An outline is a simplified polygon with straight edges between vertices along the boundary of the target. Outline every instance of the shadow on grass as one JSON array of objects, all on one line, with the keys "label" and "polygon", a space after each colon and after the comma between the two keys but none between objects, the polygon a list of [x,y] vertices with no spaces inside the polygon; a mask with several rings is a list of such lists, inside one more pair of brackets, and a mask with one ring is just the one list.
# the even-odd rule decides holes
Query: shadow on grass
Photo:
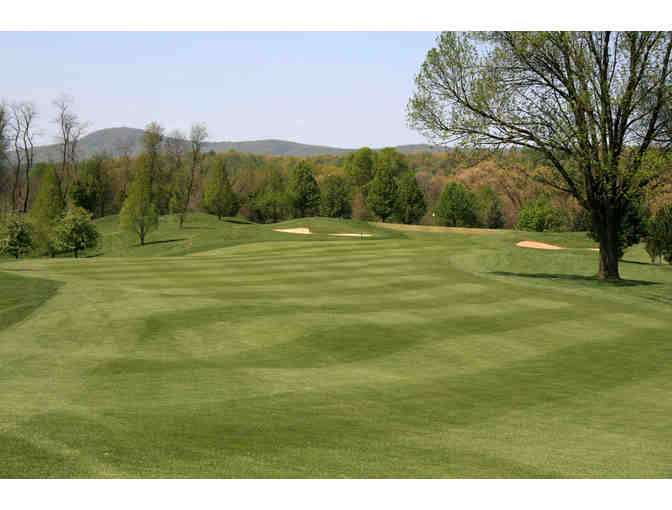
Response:
[{"label": "shadow on grass", "polygon": [[221,221],[223,221],[223,222],[236,224],[247,225],[256,225],[254,224],[256,223],[241,219],[226,219]]},{"label": "shadow on grass", "polygon": [[567,274],[535,273],[520,273],[500,271],[496,271],[489,273],[499,276],[510,276],[540,279],[556,280],[575,281],[593,282],[601,284],[607,284],[620,287],[659,285],[659,282],[646,281],[640,280],[629,280],[607,281],[599,280],[594,276],[575,275]]},{"label": "shadow on grass", "polygon": [[645,262],[637,261],[625,260],[621,260],[620,263],[629,264],[643,265],[647,266],[660,267],[666,267],[671,265],[666,263],[661,263],[655,262],[657,263]]},{"label": "shadow on grass", "polygon": [[[161,240],[146,242],[145,241],[144,246],[167,243],[174,242],[184,241],[188,239],[186,238],[179,238],[177,239],[173,239]],[[139,246],[143,246],[139,244],[134,246]]]},{"label": "shadow on grass", "polygon": [[216,227],[200,226],[188,226],[186,225],[182,227],[182,230],[214,230],[218,229]]}]

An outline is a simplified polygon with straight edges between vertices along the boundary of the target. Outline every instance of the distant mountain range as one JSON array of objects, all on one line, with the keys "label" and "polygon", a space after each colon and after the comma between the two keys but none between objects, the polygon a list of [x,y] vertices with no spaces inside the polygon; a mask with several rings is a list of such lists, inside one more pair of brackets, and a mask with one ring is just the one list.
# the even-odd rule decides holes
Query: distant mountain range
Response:
[{"label": "distant mountain range", "polygon": [[[343,155],[357,150],[304,144],[281,140],[266,140],[235,142],[204,142],[203,151],[227,152],[231,150],[258,155],[270,155],[304,157],[320,155]],[[105,153],[110,156],[117,157],[123,153],[124,147],[130,150],[131,155],[138,155],[141,151],[141,138],[144,131],[140,129],[122,127],[120,128],[110,128],[98,130],[82,137],[78,143],[78,153],[80,159],[86,159],[96,154]],[[35,147],[35,161],[59,161],[59,144]],[[406,154],[421,152],[444,152],[445,148],[423,144],[405,145],[393,147],[398,151]],[[190,145],[185,142],[185,147]]]}]

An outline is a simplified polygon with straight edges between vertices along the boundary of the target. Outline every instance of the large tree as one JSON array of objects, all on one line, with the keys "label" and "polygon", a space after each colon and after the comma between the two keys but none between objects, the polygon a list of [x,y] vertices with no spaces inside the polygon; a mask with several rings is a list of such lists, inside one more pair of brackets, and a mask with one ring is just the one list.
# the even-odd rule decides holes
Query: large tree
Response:
[{"label": "large tree", "polygon": [[164,133],[165,129],[157,121],[153,121],[146,125],[144,132],[141,139],[142,150],[141,158],[139,160],[140,170],[148,180],[151,200],[156,207],[159,213],[163,213],[167,212],[169,199],[164,189],[165,184],[162,172],[163,168],[162,154],[165,137]]},{"label": "large tree", "polygon": [[[8,129],[9,123],[9,113],[6,105],[2,102],[0,102],[0,200],[9,187],[8,179],[9,175],[7,171],[9,167],[8,151],[9,149],[9,133]],[[3,203],[0,201],[0,212],[1,212]]]},{"label": "large tree", "polygon": [[87,123],[81,121],[77,115],[72,111],[73,98],[66,94],[62,94],[52,103],[55,108],[57,113],[53,121],[56,124],[58,132],[57,138],[60,149],[60,167],[59,178],[64,200],[67,197],[70,185],[77,176],[77,146],[80,139],[87,127]]},{"label": "large tree", "polygon": [[[29,102],[15,102],[10,105],[11,117],[12,143],[15,159],[15,169],[12,204],[13,209],[27,212],[30,193],[30,174],[33,166],[34,158],[34,148],[36,109],[33,103]],[[23,178],[25,182],[24,187],[23,204],[19,204],[19,186],[22,169],[24,174]]]},{"label": "large tree", "polygon": [[183,194],[184,195],[180,213],[179,226],[182,228],[185,216],[189,206],[193,192],[196,175],[196,170],[199,169],[203,160],[202,147],[204,142],[208,135],[207,128],[204,124],[196,123],[191,126],[190,135],[191,150],[190,159],[190,171],[186,179],[186,188]]},{"label": "large tree", "polygon": [[671,72],[672,32],[489,32],[485,33],[443,33],[437,40],[437,46],[430,50],[416,78],[416,89],[408,105],[409,124],[439,143],[457,142],[478,147],[526,147],[540,154],[553,167],[553,176],[536,176],[544,183],[572,195],[589,214],[600,243],[599,279],[619,279],[619,241],[621,220],[626,208],[659,179],[663,168],[655,159],[671,149],[670,101],[672,97],[672,77]]}]

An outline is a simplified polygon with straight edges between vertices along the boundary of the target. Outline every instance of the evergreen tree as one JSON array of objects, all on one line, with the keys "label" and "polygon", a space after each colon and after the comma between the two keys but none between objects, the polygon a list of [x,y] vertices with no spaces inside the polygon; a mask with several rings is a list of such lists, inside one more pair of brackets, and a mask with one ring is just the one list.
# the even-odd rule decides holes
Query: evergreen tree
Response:
[{"label": "evergreen tree", "polygon": [[426,212],[427,207],[422,193],[415,177],[412,173],[408,172],[399,179],[398,198],[398,204],[397,204],[399,216],[402,223],[409,224],[417,223],[423,217]]},{"label": "evergreen tree", "polygon": [[374,178],[368,186],[367,200],[367,204],[375,215],[381,218],[382,223],[395,212],[397,207],[398,193],[398,187],[396,181],[389,166],[382,166],[377,169]]},{"label": "evergreen tree", "polygon": [[305,161],[300,161],[294,169],[289,191],[295,213],[295,217],[301,218],[307,216],[312,216],[316,215],[319,209],[320,199],[320,189],[313,175],[313,169],[312,165]]},{"label": "evergreen tree", "polygon": [[92,214],[83,208],[72,205],[64,217],[60,219],[55,229],[58,242],[58,247],[63,251],[73,251],[76,259],[79,251],[97,246],[99,239],[99,233],[92,219]]},{"label": "evergreen tree", "polygon": [[352,206],[349,194],[349,187],[345,178],[337,175],[328,175],[322,182],[321,188],[320,211],[321,216],[340,218],[347,218],[351,217],[352,211]]},{"label": "evergreen tree", "polygon": [[441,196],[436,212],[442,224],[455,227],[473,227],[478,225],[478,221],[476,211],[476,199],[474,194],[466,189],[464,185],[456,182],[447,184]]},{"label": "evergreen tree", "polygon": [[159,216],[155,206],[151,199],[152,195],[151,188],[151,183],[148,176],[144,173],[140,173],[133,182],[130,187],[129,193],[124,201],[120,216],[120,226],[122,230],[126,230],[135,233],[139,238],[140,244],[144,245],[145,239],[149,232],[158,228],[159,224]]},{"label": "evergreen tree", "polygon": [[224,161],[221,161],[217,166],[213,175],[209,180],[206,186],[203,203],[204,207],[208,212],[217,216],[220,221],[223,217],[230,216],[235,216],[239,210],[240,204],[237,196],[231,186]]}]

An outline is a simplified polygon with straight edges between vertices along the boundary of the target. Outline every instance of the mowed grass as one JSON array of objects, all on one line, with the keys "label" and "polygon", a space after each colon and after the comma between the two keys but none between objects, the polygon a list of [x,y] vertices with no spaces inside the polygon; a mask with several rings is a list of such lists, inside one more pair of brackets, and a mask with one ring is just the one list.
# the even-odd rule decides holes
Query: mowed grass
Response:
[{"label": "mowed grass", "polygon": [[[364,239],[328,237],[329,232],[359,231],[366,225],[319,219],[295,220],[279,226],[227,224],[205,216],[191,226],[215,226],[190,247],[172,248],[170,241],[137,248],[112,232],[97,257],[78,259],[34,259],[3,264],[0,340],[0,477],[672,477],[672,299],[672,267],[649,265],[640,247],[626,254],[621,285],[603,284],[590,279],[597,266],[597,254],[582,248],[593,246],[582,234],[404,232],[368,227],[376,236]],[[522,238],[575,247],[559,253],[514,247]],[[322,233],[312,236],[276,233],[271,229],[303,226]]]}]

